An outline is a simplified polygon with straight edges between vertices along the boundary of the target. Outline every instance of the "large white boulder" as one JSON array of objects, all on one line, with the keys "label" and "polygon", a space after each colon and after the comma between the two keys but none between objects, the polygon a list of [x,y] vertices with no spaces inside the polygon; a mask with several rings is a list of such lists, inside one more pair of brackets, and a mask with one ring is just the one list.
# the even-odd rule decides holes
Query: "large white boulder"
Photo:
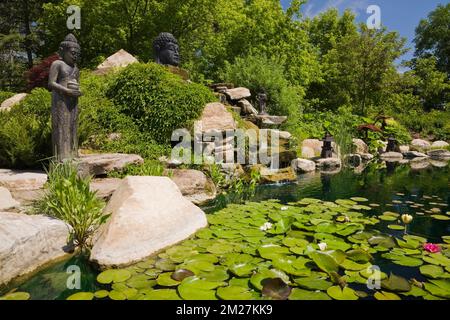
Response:
[{"label": "large white boulder", "polygon": [[229,98],[228,99],[236,101],[237,100],[245,99],[251,97],[251,93],[249,89],[242,87],[237,87],[239,88],[228,89],[225,91],[225,95]]},{"label": "large white boulder", "polygon": [[19,206],[19,202],[18,202],[14,199],[13,198],[9,190],[3,187],[0,187],[0,211],[12,209]]},{"label": "large white boulder", "polygon": [[119,51],[110,56],[103,62],[99,65],[97,67],[94,73],[99,74],[105,74],[114,69],[115,68],[119,68],[128,66],[128,65],[133,63],[137,63],[138,61],[134,56],[130,54],[126,51],[122,49],[119,50]]},{"label": "large white boulder", "polygon": [[199,120],[195,122],[196,131],[199,133],[212,132],[223,132],[229,130],[233,130],[237,128],[236,123],[233,118],[232,114],[227,110],[223,104],[215,102],[217,103],[210,103],[206,105]]},{"label": "large white boulder", "polygon": [[111,213],[110,217],[106,223],[99,228],[94,236],[94,245],[92,249],[90,259],[102,267],[125,266],[141,260],[167,247],[175,244],[189,237],[198,230],[207,226],[207,220],[204,212],[184,197],[174,182],[169,177],[141,177],[129,176],[124,179],[119,187],[114,193],[105,209],[105,213]]},{"label": "large white boulder", "polygon": [[300,173],[305,173],[315,171],[316,167],[316,166],[315,162],[310,160],[298,158],[299,159],[296,159],[292,160],[291,165],[294,171]]},{"label": "large white boulder", "polygon": [[175,169],[168,171],[172,174],[169,175],[171,179],[175,182],[178,187],[183,195],[189,200],[195,204],[200,205],[206,202],[215,198],[216,194],[216,189],[214,183],[202,172],[197,170],[183,169]]},{"label": "large white boulder", "polygon": [[127,166],[133,164],[141,164],[145,161],[138,155],[132,154],[110,153],[106,153],[104,154],[95,154],[83,155],[79,158],[76,159],[78,170],[79,173],[84,176],[91,175],[96,176],[100,176],[105,175],[110,172],[123,170]]},{"label": "large white boulder", "polygon": [[43,187],[47,180],[47,176],[45,173],[39,172],[20,171],[14,170],[4,169],[0,169],[0,185],[8,189],[12,192],[16,191],[31,190],[37,190],[43,188]]},{"label": "large white boulder", "polygon": [[67,242],[69,235],[69,227],[62,221],[45,216],[39,215],[29,215],[13,213],[0,212],[0,284],[4,284],[17,277],[28,273],[53,260],[61,258],[66,255],[68,249]]},{"label": "large white boulder", "polygon": [[3,111],[10,111],[12,107],[20,103],[27,95],[27,93],[18,93],[20,94],[15,94],[15,95],[3,101],[0,106],[0,112]]},{"label": "large white boulder", "polygon": [[430,149],[431,145],[430,142],[427,141],[422,139],[415,139],[411,141],[411,146],[417,148],[425,150]]},{"label": "large white boulder", "polygon": [[436,141],[432,143],[431,147],[434,148],[445,148],[449,146],[449,143],[445,142],[447,141],[443,141],[439,140],[441,141]]},{"label": "large white boulder", "polygon": [[369,149],[367,145],[362,139],[357,139],[355,138],[352,140],[353,142],[354,153],[359,154],[367,154],[369,151]]}]

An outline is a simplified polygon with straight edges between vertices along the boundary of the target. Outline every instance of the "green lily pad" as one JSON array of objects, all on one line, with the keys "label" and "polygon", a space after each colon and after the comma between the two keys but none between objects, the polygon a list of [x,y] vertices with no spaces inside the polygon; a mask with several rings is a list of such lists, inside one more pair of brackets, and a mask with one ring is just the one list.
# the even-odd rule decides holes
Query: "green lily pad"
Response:
[{"label": "green lily pad", "polygon": [[348,287],[344,287],[343,289],[339,286],[333,286],[327,289],[327,294],[331,297],[336,300],[357,300],[359,299],[354,290]]},{"label": "green lily pad", "polygon": [[392,230],[404,230],[405,227],[401,225],[396,225],[390,224],[392,225],[388,225],[387,227]]},{"label": "green lily pad", "polygon": [[399,218],[389,215],[381,215],[377,217],[380,218],[378,219],[385,221],[395,221]]},{"label": "green lily pad", "polygon": [[[252,275],[250,279],[250,283],[257,289],[261,291],[262,291],[263,286],[262,281],[266,279],[268,279],[280,277],[280,273],[275,270],[264,269]],[[288,281],[289,277],[285,275],[281,278],[285,281]]]},{"label": "green lily pad", "polygon": [[288,300],[331,300],[330,296],[323,292],[311,291],[305,290],[303,289],[293,288],[288,298]]},{"label": "green lily pad", "polygon": [[345,253],[348,259],[352,260],[358,263],[365,263],[370,261],[374,259],[373,258],[371,255],[371,254],[364,250],[360,249],[354,249],[346,252]]},{"label": "green lily pad", "polygon": [[315,251],[309,254],[311,258],[316,264],[320,269],[328,273],[334,272],[338,272],[339,266],[335,259],[330,255],[329,254],[317,251]]},{"label": "green lily pad", "polygon": [[431,215],[431,217],[437,220],[446,221],[450,220],[450,217],[449,216],[441,215]]},{"label": "green lily pad", "polygon": [[73,294],[66,299],[67,300],[92,300],[94,297],[94,293],[90,292],[80,292]]},{"label": "green lily pad", "polygon": [[238,264],[234,264],[229,267],[230,272],[239,277],[243,277],[251,275],[253,270],[256,268],[256,265],[251,263],[236,263]]},{"label": "green lily pad", "polygon": [[230,286],[226,286],[228,287],[221,287],[217,289],[217,295],[220,299],[227,300],[251,300],[253,296],[248,287]]},{"label": "green lily pad", "polygon": [[97,276],[97,281],[102,284],[116,283],[123,282],[127,280],[131,277],[131,275],[130,271],[122,269],[109,269],[111,270],[106,270],[101,273]]},{"label": "green lily pad", "polygon": [[443,276],[444,276],[445,272],[444,272],[443,268],[437,265],[424,265],[419,268],[422,275],[433,278],[439,278]]},{"label": "green lily pad", "polygon": [[171,271],[175,270],[176,264],[175,266],[174,262],[169,259],[160,259],[155,263],[155,267],[163,271]]},{"label": "green lily pad", "polygon": [[[364,269],[364,270],[359,271],[359,274],[366,279],[370,278],[368,277],[373,277],[375,275],[375,271],[374,270],[370,271],[368,269]],[[386,273],[380,271],[378,275],[379,275],[381,281],[382,280],[387,279],[387,277],[388,277]]]},{"label": "green lily pad", "polygon": [[401,300],[401,298],[397,295],[394,293],[383,291],[379,291],[374,294],[374,297],[378,300]]},{"label": "green lily pad", "polygon": [[156,280],[158,284],[159,285],[168,287],[172,286],[176,286],[181,282],[176,280],[175,280],[171,277],[172,275],[171,271],[166,273],[161,273]]},{"label": "green lily pad", "polygon": [[259,254],[262,258],[271,260],[275,258],[281,254],[289,254],[289,249],[275,244],[270,243],[262,246],[258,248],[258,252]]},{"label": "green lily pad", "polygon": [[357,202],[367,202],[368,200],[367,198],[359,197],[351,197],[350,199]]},{"label": "green lily pad", "polygon": [[208,281],[219,282],[226,281],[229,277],[227,270],[229,270],[225,267],[220,266],[216,266],[214,270],[213,271],[205,272],[200,272],[198,275],[200,278]]},{"label": "green lily pad", "polygon": [[425,256],[423,256],[423,260],[427,262],[435,265],[439,265],[445,267],[450,266],[450,259],[446,257],[440,253],[433,253],[433,254]]},{"label": "green lily pad", "polygon": [[301,288],[312,290],[325,290],[332,286],[333,284],[327,280],[315,277],[309,277],[305,278],[298,278],[294,279],[294,282],[298,284]]},{"label": "green lily pad", "polygon": [[101,299],[104,298],[108,297],[109,293],[107,290],[99,290],[94,293],[95,298]]},{"label": "green lily pad", "polygon": [[340,266],[347,270],[358,271],[365,269],[366,269],[371,266],[371,263],[360,264],[353,261],[346,259],[342,264],[341,262]]},{"label": "green lily pad", "polygon": [[[425,283],[424,286],[425,290],[431,293],[432,295],[437,296],[443,298],[450,299],[450,290],[447,289],[445,285],[441,286],[439,286],[435,283]],[[434,280],[437,281],[445,281],[443,280]]]},{"label": "green lily pad", "polygon": [[181,299],[176,290],[172,289],[155,289],[157,290],[152,290],[146,293],[145,296],[144,300],[181,300]]},{"label": "green lily pad", "polygon": [[381,282],[382,287],[390,291],[407,292],[411,290],[411,284],[404,278],[391,273],[389,277]]},{"label": "green lily pad", "polygon": [[13,292],[0,297],[0,300],[29,300],[30,298],[30,294],[26,292]]},{"label": "green lily pad", "polygon": [[423,297],[429,294],[428,293],[428,292],[416,286],[412,286],[410,291],[406,292],[402,292],[400,293],[401,295],[417,297]]},{"label": "green lily pad", "polygon": [[109,295],[110,299],[115,300],[126,300],[127,298],[127,296],[122,292],[114,290],[113,290],[109,292]]}]

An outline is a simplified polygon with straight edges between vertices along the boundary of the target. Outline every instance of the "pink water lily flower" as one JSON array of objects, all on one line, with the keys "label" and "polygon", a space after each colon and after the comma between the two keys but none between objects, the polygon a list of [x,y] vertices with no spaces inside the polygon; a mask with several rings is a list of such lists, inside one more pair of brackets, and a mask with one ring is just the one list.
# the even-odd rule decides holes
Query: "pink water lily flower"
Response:
[{"label": "pink water lily flower", "polygon": [[425,243],[423,246],[423,248],[427,251],[431,253],[435,253],[440,252],[441,248],[438,245],[430,243]]}]

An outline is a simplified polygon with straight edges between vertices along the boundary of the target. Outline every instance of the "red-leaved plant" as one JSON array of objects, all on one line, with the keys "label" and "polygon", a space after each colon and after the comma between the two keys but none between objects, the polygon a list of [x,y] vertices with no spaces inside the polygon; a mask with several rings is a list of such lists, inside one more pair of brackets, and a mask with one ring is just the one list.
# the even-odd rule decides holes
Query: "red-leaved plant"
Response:
[{"label": "red-leaved plant", "polygon": [[40,87],[48,88],[48,80],[50,68],[51,65],[54,61],[59,59],[59,55],[55,54],[46,58],[26,72],[27,88],[30,92],[33,88]]}]

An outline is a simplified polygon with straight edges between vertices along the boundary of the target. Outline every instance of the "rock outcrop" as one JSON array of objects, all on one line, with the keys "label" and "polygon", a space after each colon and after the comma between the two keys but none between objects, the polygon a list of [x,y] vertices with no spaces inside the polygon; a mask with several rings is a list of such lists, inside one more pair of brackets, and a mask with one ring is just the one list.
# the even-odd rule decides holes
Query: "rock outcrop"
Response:
[{"label": "rock outcrop", "polygon": [[15,94],[15,95],[3,101],[0,106],[0,112],[4,111],[5,112],[10,111],[12,107],[20,103],[28,94],[26,93],[18,93],[20,94]]},{"label": "rock outcrop", "polygon": [[315,162],[310,160],[298,158],[298,159],[293,160],[291,164],[293,170],[298,173],[303,173],[312,172],[316,170],[316,166]]},{"label": "rock outcrop", "polygon": [[68,251],[67,240],[69,236],[69,227],[62,221],[45,216],[39,215],[28,215],[16,213],[12,213],[0,212],[0,284],[4,284],[17,277],[28,273],[53,260],[64,257]]},{"label": "rock outcrop", "polygon": [[189,237],[201,228],[206,227],[207,221],[204,212],[185,198],[180,191],[175,183],[168,177],[142,177],[128,176],[122,180],[121,185],[114,193],[105,209],[105,213],[110,213],[111,215],[107,222],[99,228],[94,236],[94,245],[92,249],[90,259],[102,267],[125,266],[141,260],[169,246],[177,243]]},{"label": "rock outcrop", "polygon": [[110,153],[112,154],[95,154],[83,155],[79,158],[76,159],[78,170],[79,173],[84,176],[90,175],[95,176],[100,176],[105,175],[110,172],[123,170],[127,165],[136,164],[141,164],[145,161],[138,155],[130,154]]},{"label": "rock outcrop", "polygon": [[126,51],[122,49],[119,50],[119,51],[110,56],[103,62],[99,65],[97,67],[95,71],[93,72],[96,74],[105,74],[116,68],[125,67],[133,63],[139,62],[138,61],[134,56],[130,54]]},{"label": "rock outcrop", "polygon": [[178,187],[183,195],[190,201],[197,205],[201,205],[209,201],[214,199],[216,196],[216,189],[214,184],[211,179],[206,176],[203,172],[197,170],[183,169],[175,169],[173,170],[169,170],[169,176],[175,183]]}]

